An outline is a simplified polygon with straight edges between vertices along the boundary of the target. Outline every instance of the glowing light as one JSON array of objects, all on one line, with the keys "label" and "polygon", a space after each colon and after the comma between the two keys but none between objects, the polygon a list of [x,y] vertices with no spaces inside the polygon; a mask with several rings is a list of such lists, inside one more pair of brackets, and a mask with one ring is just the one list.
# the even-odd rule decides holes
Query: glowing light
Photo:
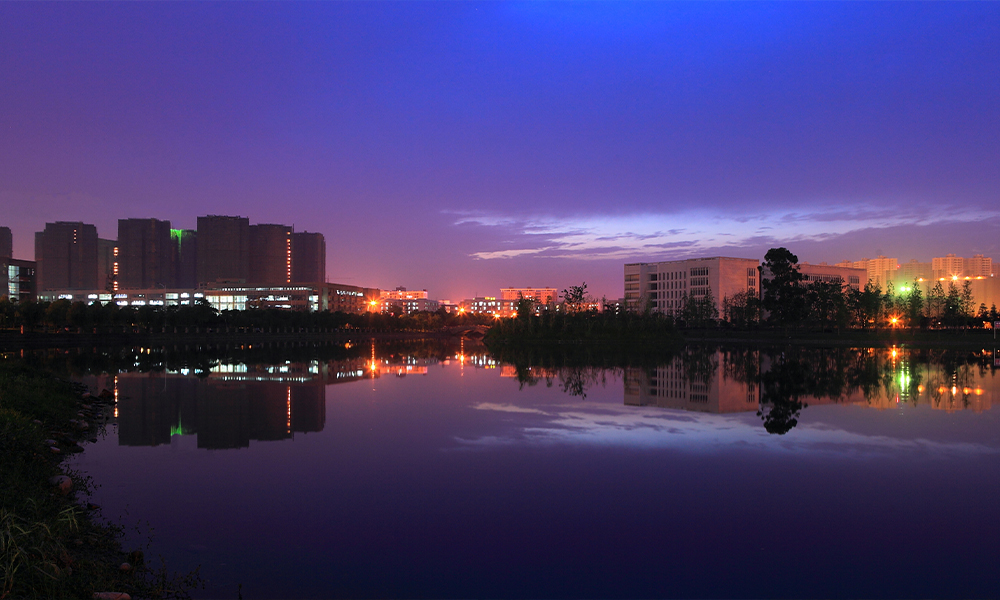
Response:
[{"label": "glowing light", "polygon": [[925,391],[925,387],[922,385],[918,385],[917,389],[918,391],[918,393],[922,393]]}]

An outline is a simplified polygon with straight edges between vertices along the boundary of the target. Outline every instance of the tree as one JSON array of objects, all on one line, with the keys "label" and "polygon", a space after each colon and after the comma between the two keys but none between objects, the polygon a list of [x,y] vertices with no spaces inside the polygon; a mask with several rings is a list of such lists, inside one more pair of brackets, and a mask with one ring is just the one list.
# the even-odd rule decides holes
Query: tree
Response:
[{"label": "tree", "polygon": [[685,324],[692,327],[703,327],[713,324],[718,318],[718,310],[710,288],[708,288],[705,294],[701,296],[686,295],[682,308],[681,317]]},{"label": "tree", "polygon": [[741,328],[745,328],[758,321],[760,316],[760,301],[758,297],[748,291],[743,291],[723,298],[723,319],[734,327]]},{"label": "tree", "polygon": [[842,283],[836,282],[815,281],[806,287],[805,300],[810,322],[818,324],[825,328],[840,328],[846,326],[849,319],[849,313]]},{"label": "tree", "polygon": [[906,300],[906,306],[905,313],[911,327],[920,322],[923,312],[923,301],[922,292],[918,280],[914,279]]},{"label": "tree", "polygon": [[534,313],[535,300],[531,298],[524,298],[520,293],[516,305],[517,319],[524,321],[528,320]]},{"label": "tree", "polygon": [[567,313],[571,314],[576,313],[582,310],[586,299],[586,293],[587,285],[585,282],[580,286],[571,286],[567,289],[562,290],[564,304]]},{"label": "tree", "polygon": [[945,295],[942,284],[939,280],[929,292],[926,305],[927,315],[931,320],[937,320],[942,317],[945,301]]},{"label": "tree", "polygon": [[782,247],[770,249],[765,255],[761,270],[762,305],[764,310],[768,312],[768,321],[774,324],[784,326],[793,325],[802,319],[805,312],[804,289],[800,284],[804,278],[798,269],[798,257],[786,249]]}]

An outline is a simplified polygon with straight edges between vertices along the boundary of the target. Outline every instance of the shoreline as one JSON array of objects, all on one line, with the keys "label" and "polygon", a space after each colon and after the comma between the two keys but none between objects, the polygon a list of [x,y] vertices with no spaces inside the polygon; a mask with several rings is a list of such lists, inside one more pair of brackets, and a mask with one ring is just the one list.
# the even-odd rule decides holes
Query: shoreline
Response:
[{"label": "shoreline", "polygon": [[0,380],[4,388],[0,400],[0,446],[5,461],[0,467],[3,482],[0,530],[3,540],[0,596],[23,598],[75,597],[128,599],[133,596],[148,597],[191,589],[201,585],[197,572],[181,576],[169,574],[164,566],[154,569],[145,562],[142,550],[124,550],[120,526],[103,522],[100,507],[88,502],[93,484],[88,475],[66,466],[67,458],[81,452],[103,434],[114,400],[108,391],[96,396],[82,384],[63,380],[40,368],[27,366],[18,360],[0,361]]}]

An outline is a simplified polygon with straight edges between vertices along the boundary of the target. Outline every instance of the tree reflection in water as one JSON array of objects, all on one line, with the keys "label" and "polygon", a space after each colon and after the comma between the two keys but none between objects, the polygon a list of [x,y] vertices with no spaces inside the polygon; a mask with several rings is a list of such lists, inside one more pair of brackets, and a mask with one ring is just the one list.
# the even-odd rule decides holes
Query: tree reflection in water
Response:
[{"label": "tree reflection in water", "polygon": [[975,403],[983,391],[974,381],[996,371],[991,352],[886,348],[744,347],[690,346],[683,351],[654,357],[622,354],[603,354],[592,348],[503,349],[497,360],[513,366],[521,386],[534,385],[543,378],[549,386],[557,379],[565,393],[585,399],[591,386],[606,383],[607,374],[623,377],[627,404],[720,413],[756,411],[768,433],[783,435],[798,425],[802,410],[813,404],[859,403],[882,409],[923,402],[941,410],[984,409]]}]

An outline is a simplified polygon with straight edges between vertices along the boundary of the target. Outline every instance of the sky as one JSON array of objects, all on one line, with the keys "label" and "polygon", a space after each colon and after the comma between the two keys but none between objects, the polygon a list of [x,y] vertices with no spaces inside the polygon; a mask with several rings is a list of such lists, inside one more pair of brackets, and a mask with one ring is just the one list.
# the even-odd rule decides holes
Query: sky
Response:
[{"label": "sky", "polygon": [[769,247],[786,246],[806,262],[832,262],[881,255],[926,261],[946,253],[1000,255],[1000,3],[489,3],[485,2],[75,3],[0,2],[0,222],[13,230],[15,257],[33,259],[33,233],[56,219],[95,223],[101,237],[115,238],[118,218],[167,218],[175,228],[194,228],[199,214],[243,215],[253,223],[279,223],[326,235],[328,280],[352,285],[429,290],[430,297],[451,300],[497,294],[501,287],[552,286],[560,289],[585,282],[594,296],[621,297],[623,264],[721,255],[761,259]]}]

